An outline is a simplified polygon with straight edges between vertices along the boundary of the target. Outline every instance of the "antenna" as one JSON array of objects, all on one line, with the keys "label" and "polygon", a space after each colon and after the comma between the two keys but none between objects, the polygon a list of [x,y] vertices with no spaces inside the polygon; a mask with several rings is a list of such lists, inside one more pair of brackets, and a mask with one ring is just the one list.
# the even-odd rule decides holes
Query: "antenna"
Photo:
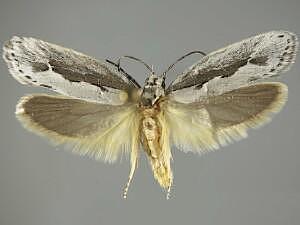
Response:
[{"label": "antenna", "polygon": [[166,76],[166,73],[170,71],[175,65],[176,64],[181,61],[188,56],[192,55],[193,54],[200,54],[204,56],[206,56],[206,53],[205,53],[201,51],[192,51],[188,53],[177,59],[174,63],[170,65],[166,71],[162,74],[162,76],[165,80]]},{"label": "antenna", "polygon": [[151,71],[152,74],[154,74],[153,67],[152,68],[142,60],[138,58],[132,56],[126,55],[122,56],[117,60],[116,66],[117,66],[119,71],[121,70],[120,63],[121,63],[121,59],[126,58],[142,63],[149,71]]}]

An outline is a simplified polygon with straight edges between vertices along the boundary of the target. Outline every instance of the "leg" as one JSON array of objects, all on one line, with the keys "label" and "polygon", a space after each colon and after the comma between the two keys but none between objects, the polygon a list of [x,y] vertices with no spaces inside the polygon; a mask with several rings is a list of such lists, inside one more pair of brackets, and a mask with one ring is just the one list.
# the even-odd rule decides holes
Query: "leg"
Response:
[{"label": "leg", "polygon": [[134,173],[137,166],[138,150],[138,145],[137,143],[133,143],[131,155],[131,167],[128,180],[124,189],[123,196],[124,199],[128,198],[127,197],[127,193],[131,182],[133,178]]},{"label": "leg", "polygon": [[169,200],[170,199],[171,185],[170,185],[167,190],[167,192],[166,199]]}]

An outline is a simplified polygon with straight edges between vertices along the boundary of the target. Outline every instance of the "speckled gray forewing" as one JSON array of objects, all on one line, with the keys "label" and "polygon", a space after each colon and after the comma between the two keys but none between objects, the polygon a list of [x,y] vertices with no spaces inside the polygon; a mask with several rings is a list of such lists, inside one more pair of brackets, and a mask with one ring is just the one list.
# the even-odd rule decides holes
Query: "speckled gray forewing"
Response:
[{"label": "speckled gray forewing", "polygon": [[298,44],[296,35],[286,31],[272,31],[267,33],[262,34],[249,38],[216,51],[209,54],[192,66],[182,74],[178,76],[176,80],[168,87],[167,91],[168,95],[177,101],[187,103],[196,101],[203,97],[212,96],[216,96],[239,88],[257,83],[278,75],[278,73],[286,71],[294,61]]},{"label": "speckled gray forewing", "polygon": [[118,71],[115,67],[106,62],[97,60],[81,53],[36,39],[24,37],[14,37],[4,45],[3,57],[7,64],[10,72],[16,80],[23,84],[27,84],[44,87],[68,96],[85,100],[105,104],[119,105],[124,103],[124,93],[140,87],[134,79],[123,73]]}]

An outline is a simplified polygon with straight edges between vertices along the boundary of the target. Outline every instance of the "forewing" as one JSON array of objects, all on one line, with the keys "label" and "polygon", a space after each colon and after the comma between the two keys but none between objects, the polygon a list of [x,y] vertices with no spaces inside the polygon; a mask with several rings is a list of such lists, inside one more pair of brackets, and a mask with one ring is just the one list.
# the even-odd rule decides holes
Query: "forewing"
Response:
[{"label": "forewing", "polygon": [[222,94],[218,96],[212,96],[197,102],[185,104],[172,101],[167,102],[165,108],[165,113],[170,129],[172,143],[180,149],[184,151],[193,151],[201,153],[209,150],[216,149],[221,145],[224,145],[234,140],[238,140],[247,136],[247,129],[256,127],[269,121],[272,115],[280,110],[287,98],[287,86],[281,83],[271,82],[269,83],[262,83],[236,89]]},{"label": "forewing", "polygon": [[233,90],[242,87],[257,83],[278,75],[278,73],[288,70],[295,59],[298,44],[296,35],[287,31],[272,31],[267,33],[261,34],[231,45],[211,53],[204,57],[178,77],[169,87],[167,91],[170,97],[177,101],[185,103],[189,103],[197,101],[201,98],[209,96],[216,96]]},{"label": "forewing", "polygon": [[128,94],[139,87],[138,83],[128,75],[118,70],[113,66],[106,62],[97,60],[81,53],[36,39],[24,37],[14,37],[4,45],[3,57],[7,64],[10,72],[16,80],[23,84],[27,84],[44,87],[65,95],[98,103],[118,105],[126,103]]},{"label": "forewing", "polygon": [[57,144],[68,144],[74,152],[85,155],[85,154],[111,162],[115,160],[123,152],[130,152],[131,145],[131,141],[137,138],[138,129],[136,112],[134,106],[130,104],[128,105],[116,106],[93,103],[77,99],[74,99],[62,96],[38,95],[29,95],[21,98],[16,111],[17,117],[23,124],[29,130],[40,135],[48,138]]}]

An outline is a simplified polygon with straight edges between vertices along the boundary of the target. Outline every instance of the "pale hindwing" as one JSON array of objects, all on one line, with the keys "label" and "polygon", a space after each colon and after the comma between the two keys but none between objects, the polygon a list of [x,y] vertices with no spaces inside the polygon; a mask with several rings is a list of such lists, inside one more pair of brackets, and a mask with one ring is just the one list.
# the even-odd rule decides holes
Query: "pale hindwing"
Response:
[{"label": "pale hindwing", "polygon": [[29,95],[21,98],[17,106],[16,113],[17,117],[27,129],[42,136],[47,137],[56,144],[67,144],[73,152],[83,155],[87,155],[110,162],[115,161],[121,153],[130,153],[133,140],[137,140],[138,128],[138,117],[135,106],[131,105],[114,106],[110,105],[98,104],[62,96],[38,95]]},{"label": "pale hindwing", "polygon": [[3,50],[3,57],[7,64],[10,72],[16,80],[23,84],[44,87],[64,95],[89,101],[105,104],[120,105],[126,102],[128,94],[139,87],[138,83],[130,76],[118,70],[113,66],[107,62],[94,59],[81,53],[36,39],[24,37],[17,37],[15,36],[4,45]]},{"label": "pale hindwing", "polygon": [[198,62],[192,66],[176,79],[169,87],[167,91],[171,99],[184,103],[191,103],[198,100],[203,97],[220,95],[229,91],[242,87],[257,83],[273,77],[284,71],[288,70],[295,59],[298,43],[296,35],[286,31],[274,31],[261,34],[231,45],[211,53],[204,57]]},{"label": "pale hindwing", "polygon": [[220,145],[225,145],[234,140],[238,140],[247,136],[247,129],[257,127],[269,121],[272,115],[280,110],[287,98],[287,88],[283,83],[270,82],[268,83],[262,83],[240,88],[223,94],[218,96],[210,97],[197,102],[187,104],[171,101],[167,101],[164,107],[164,111],[167,122],[169,126],[171,143],[183,151],[192,151],[202,153],[211,150],[219,148]]}]

